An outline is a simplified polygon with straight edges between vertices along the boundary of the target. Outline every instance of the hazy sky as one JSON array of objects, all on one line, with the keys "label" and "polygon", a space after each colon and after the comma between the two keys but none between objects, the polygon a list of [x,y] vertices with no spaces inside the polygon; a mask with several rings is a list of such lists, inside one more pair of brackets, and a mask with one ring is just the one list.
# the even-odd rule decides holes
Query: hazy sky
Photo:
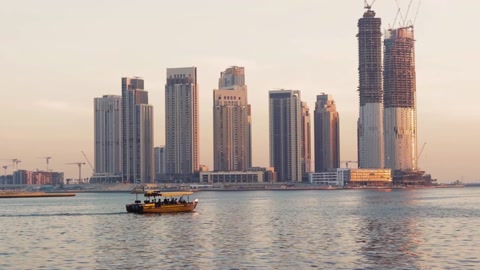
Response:
[{"label": "hazy sky", "polygon": [[[301,90],[302,98],[313,112],[316,95],[323,92],[333,95],[340,115],[341,160],[357,160],[356,123],[358,116],[358,96],[357,21],[363,14],[363,0],[245,0],[239,1],[217,0],[133,1],[113,0],[45,1],[5,1],[0,10],[0,72],[3,82],[0,99],[0,159],[18,158],[23,161],[18,167],[30,170],[45,169],[44,156],[52,156],[51,168],[65,172],[65,178],[78,177],[77,167],[64,163],[84,161],[82,149],[93,164],[93,99],[104,94],[121,94],[121,76],[143,76],[155,114],[155,145],[164,145],[164,87],[167,67],[198,66],[200,96],[200,163],[213,169],[212,146],[212,90],[217,87],[220,72],[232,65],[244,66],[252,110],[253,132],[253,165],[268,166],[268,90],[281,88]],[[463,178],[467,182],[480,180],[476,166],[480,160],[480,145],[479,70],[480,56],[476,26],[480,2],[472,0],[422,0],[416,23],[416,56],[419,147],[427,143],[419,161],[419,166],[444,183]],[[398,9],[394,0],[377,0],[373,8],[382,19],[382,28],[388,28],[393,22]],[[409,0],[398,0],[405,15]],[[90,176],[92,171],[87,164],[81,171],[84,176]],[[414,14],[419,1],[414,0],[409,17]],[[0,160],[0,165],[8,164],[9,160]]]}]

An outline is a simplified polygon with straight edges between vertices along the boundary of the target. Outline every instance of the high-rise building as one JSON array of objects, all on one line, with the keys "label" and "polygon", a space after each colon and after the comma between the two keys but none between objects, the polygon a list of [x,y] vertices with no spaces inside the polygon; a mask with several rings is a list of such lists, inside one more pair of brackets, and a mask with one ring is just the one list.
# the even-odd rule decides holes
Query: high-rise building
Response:
[{"label": "high-rise building", "polygon": [[296,182],[302,180],[302,103],[300,97],[300,91],[296,90],[273,90],[269,92],[269,107],[270,153],[270,166],[274,168],[277,173],[278,181],[283,182],[287,181]]},{"label": "high-rise building", "polygon": [[360,103],[357,135],[358,143],[358,166],[361,168],[384,168],[384,163],[383,121],[383,108],[382,99],[383,95],[382,86],[382,62],[381,19],[375,17],[375,12],[369,8],[358,22],[359,64],[359,91]]},{"label": "high-rise building", "polygon": [[170,175],[180,175],[183,177],[188,177],[199,169],[199,153],[198,132],[199,128],[198,111],[198,98],[197,67],[186,67],[184,68],[167,68],[167,82],[165,86],[165,123],[166,143],[165,147],[166,173]]},{"label": "high-rise building", "polygon": [[323,172],[332,171],[340,167],[340,157],[339,124],[339,115],[336,109],[335,102],[330,95],[322,94],[317,96],[314,114],[314,127],[315,161],[315,172]]},{"label": "high-rise building", "polygon": [[302,136],[301,134],[302,140],[302,176],[304,180],[308,180],[308,175],[311,171],[311,121],[309,108],[306,102],[302,102],[302,130]]},{"label": "high-rise building", "polygon": [[94,138],[95,142],[94,149],[94,173],[104,173],[112,175],[120,175],[122,171],[122,113],[122,97],[117,95],[106,95],[94,99]]},{"label": "high-rise building", "polygon": [[383,99],[384,105],[384,127],[385,149],[385,162],[386,168],[397,170],[417,170],[417,135],[416,88],[415,57],[414,48],[414,28],[412,26],[388,30],[384,42],[384,95]]},{"label": "high-rise building", "polygon": [[148,183],[154,181],[153,147],[153,107],[148,104],[148,92],[144,90],[144,80],[138,77],[130,78],[124,77],[122,80],[122,157],[123,161],[122,168],[123,181],[132,183],[137,182]]},{"label": "high-rise building", "polygon": [[247,99],[247,87],[244,83],[244,68],[235,66],[227,69],[226,71],[222,72],[219,81],[219,89],[213,91],[213,102],[214,106],[213,111],[214,122],[213,126],[214,142],[213,146],[214,158],[214,171],[245,171],[251,167],[251,127],[250,106]]},{"label": "high-rise building", "polygon": [[166,173],[165,164],[165,147],[163,146],[159,146],[161,147],[155,147],[154,150],[154,161],[155,175],[160,174],[164,174]]},{"label": "high-rise building", "polygon": [[219,89],[231,89],[231,87],[236,86],[245,86],[245,72],[244,67],[233,66],[229,68],[227,68],[223,73],[222,71],[219,80]]}]

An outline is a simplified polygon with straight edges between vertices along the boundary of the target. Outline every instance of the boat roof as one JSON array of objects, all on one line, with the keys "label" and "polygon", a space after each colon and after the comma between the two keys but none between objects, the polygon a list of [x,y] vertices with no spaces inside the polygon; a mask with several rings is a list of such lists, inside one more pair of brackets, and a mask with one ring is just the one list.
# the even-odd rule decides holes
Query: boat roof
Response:
[{"label": "boat roof", "polygon": [[145,191],[144,194],[146,196],[153,196],[172,197],[178,197],[186,195],[190,195],[194,193],[190,191],[183,191],[171,192],[153,191]]}]

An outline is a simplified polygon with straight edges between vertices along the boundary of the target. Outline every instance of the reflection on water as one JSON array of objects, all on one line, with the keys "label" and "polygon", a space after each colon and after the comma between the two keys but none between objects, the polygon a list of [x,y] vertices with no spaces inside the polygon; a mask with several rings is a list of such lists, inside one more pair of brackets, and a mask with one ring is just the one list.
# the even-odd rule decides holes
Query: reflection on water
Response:
[{"label": "reflection on water", "polygon": [[0,253],[0,269],[136,269],[140,268],[151,269],[302,269],[315,267],[325,269],[480,269],[480,260],[477,254],[480,238],[477,227],[480,222],[480,189],[425,189],[427,190],[393,191],[389,190],[307,191],[206,192],[194,194],[201,200],[196,212],[189,213],[158,215],[127,214],[123,206],[133,199],[130,194],[80,194],[71,198],[43,198],[0,200],[0,225],[2,223]]},{"label": "reflection on water", "polygon": [[362,202],[363,220],[361,224],[361,233],[357,237],[357,241],[366,244],[360,248],[366,263],[369,267],[375,267],[381,269],[387,269],[393,266],[401,268],[412,267],[418,269],[419,258],[417,249],[421,242],[419,238],[420,231],[418,227],[418,220],[415,220],[415,197],[416,193],[403,191],[402,196],[398,197],[393,194],[384,194],[380,193],[362,198]]}]

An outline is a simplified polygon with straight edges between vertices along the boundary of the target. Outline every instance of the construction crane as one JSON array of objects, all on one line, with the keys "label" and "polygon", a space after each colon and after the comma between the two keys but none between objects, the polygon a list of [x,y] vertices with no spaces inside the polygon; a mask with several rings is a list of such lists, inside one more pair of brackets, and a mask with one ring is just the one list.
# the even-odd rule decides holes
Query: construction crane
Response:
[{"label": "construction crane", "polygon": [[368,4],[367,0],[364,0],[364,5],[365,9],[366,9],[370,10],[373,5],[374,4],[376,0],[374,0],[370,3],[372,4]]},{"label": "construction crane", "polygon": [[[410,0],[407,8],[405,16],[401,13],[400,5],[398,2],[398,0],[395,0],[398,10],[397,15],[395,18],[393,25],[394,28],[397,20],[398,15],[400,15],[401,23],[400,22],[400,27],[411,27],[415,25],[415,22],[419,12],[421,4],[421,0],[418,1],[418,4],[416,12],[413,18],[414,19],[408,20],[408,18],[409,14],[412,7],[412,4],[413,0]],[[407,25],[408,22],[411,25]]]},{"label": "construction crane", "polygon": [[425,142],[422,147],[420,151],[417,156],[417,164],[418,162],[418,161],[426,145],[426,142]]},{"label": "construction crane", "polygon": [[7,166],[11,166],[13,167],[13,171],[16,171],[18,168],[18,163],[22,162],[21,161],[21,160],[15,158],[13,159],[0,159],[1,160],[6,160],[11,162],[12,163]]},{"label": "construction crane", "polygon": [[22,162],[22,161],[16,158],[13,158],[9,159],[3,159],[5,160],[9,160],[13,163],[12,164],[7,166],[11,166],[13,167],[13,171],[16,171],[18,168],[18,163]]},{"label": "construction crane", "polygon": [[46,170],[47,172],[50,171],[49,168],[49,160],[53,157],[48,157],[50,156],[46,157],[40,157],[43,158],[46,160]]},{"label": "construction crane", "polygon": [[82,151],[84,150],[81,151],[86,160],[91,168],[93,173],[95,173],[95,172],[94,168],[84,152]]},{"label": "construction crane", "polygon": [[358,165],[358,162],[356,161],[341,161],[341,163],[345,163],[347,170],[349,167],[349,163],[357,163]]},{"label": "construction crane", "polygon": [[77,165],[79,170],[79,175],[78,180],[79,182],[82,181],[81,178],[82,180],[81,175],[81,166],[87,164],[84,162],[73,162],[71,163],[65,163],[68,165]]},{"label": "construction crane", "polygon": [[3,184],[5,185],[7,182],[7,168],[14,165],[10,164],[8,165],[4,165],[3,167],[4,171]]}]

